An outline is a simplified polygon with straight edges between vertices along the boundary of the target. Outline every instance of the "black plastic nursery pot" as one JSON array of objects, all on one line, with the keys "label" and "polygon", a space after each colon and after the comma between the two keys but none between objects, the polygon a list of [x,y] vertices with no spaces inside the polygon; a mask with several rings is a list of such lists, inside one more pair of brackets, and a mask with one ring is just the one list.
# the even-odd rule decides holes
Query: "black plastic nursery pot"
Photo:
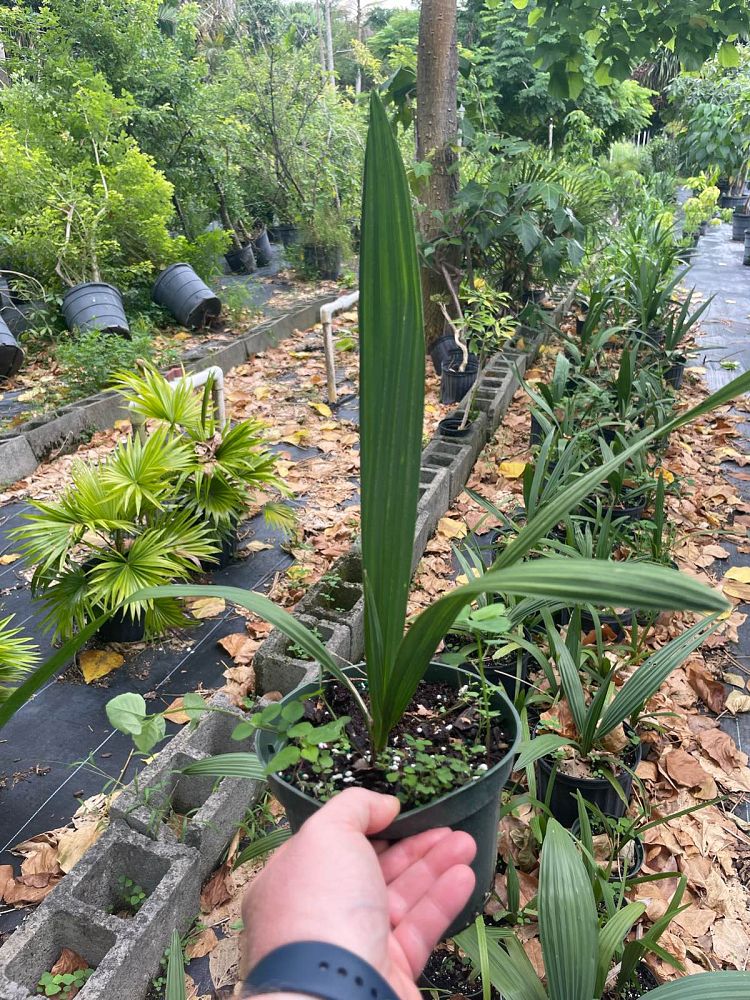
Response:
[{"label": "black plastic nursery pot", "polygon": [[128,612],[118,611],[97,631],[96,636],[101,642],[110,643],[130,643],[143,641],[145,633],[145,614],[141,613],[133,617]]},{"label": "black plastic nursery pot", "polygon": [[180,323],[188,328],[195,329],[205,326],[211,319],[218,317],[221,311],[221,301],[187,263],[175,263],[163,270],[159,275],[152,289],[152,297],[155,302],[167,310]]},{"label": "black plastic nursery pot", "polygon": [[96,331],[115,333],[130,338],[130,332],[119,290],[110,284],[99,282],[87,282],[71,288],[65,295],[62,302],[62,312],[69,330]]},{"label": "black plastic nursery pot", "polygon": [[233,247],[224,254],[227,265],[231,272],[238,274],[249,274],[254,272],[257,266],[252,246],[249,244],[241,247]]},{"label": "black plastic nursery pot", "polygon": [[746,214],[736,209],[735,208],[732,221],[732,240],[738,242],[744,241],[745,235],[750,228],[750,214]]},{"label": "black plastic nursery pot", "polygon": [[[485,660],[485,676],[490,683],[501,686],[510,700],[514,701],[518,692],[529,689],[528,677],[531,658],[531,654],[523,649],[520,661],[514,652],[500,660]],[[474,675],[478,674],[478,668],[475,662],[468,660],[461,667]]]},{"label": "black plastic nursery pot", "polygon": [[24,352],[11,331],[0,314],[0,379],[9,379],[19,371],[24,359]]},{"label": "black plastic nursery pot", "polygon": [[[623,877],[628,878],[633,878],[640,873],[645,860],[645,849],[643,841],[640,836],[636,835],[628,842],[633,844],[633,859],[631,863],[626,866],[625,871],[615,865],[613,865],[608,881],[612,883],[618,883],[622,881]],[[571,828],[571,832],[574,837],[579,838],[580,834],[580,824],[577,818]],[[601,831],[594,829],[592,831],[595,836]]]},{"label": "black plastic nursery pot", "polygon": [[268,232],[265,228],[258,236],[254,237],[251,243],[257,264],[262,267],[270,264],[273,257],[273,252]]},{"label": "black plastic nursery pot", "polygon": [[743,263],[744,266],[750,266],[750,230],[745,232],[744,242]]},{"label": "black plastic nursery pot", "polygon": [[[450,953],[437,951],[432,953],[417,983],[420,991],[428,991],[428,995],[459,997],[463,1000],[480,1000],[483,994],[481,979],[477,977],[472,982],[468,981],[472,966],[461,967]],[[497,995],[493,989],[493,997]]]},{"label": "black plastic nursery pot", "polygon": [[209,572],[226,569],[234,560],[236,555],[238,536],[238,528],[236,525],[228,534],[217,537],[217,544],[221,547],[213,559],[201,560],[201,570],[204,572]]},{"label": "black plastic nursery pot", "polygon": [[429,351],[435,373],[439,376],[442,372],[443,365],[450,362],[457,348],[456,341],[453,335],[444,335],[437,339],[432,345]]},{"label": "black plastic nursery pot", "polygon": [[274,243],[281,243],[284,247],[288,247],[297,243],[299,239],[299,231],[297,227],[290,223],[279,223],[271,228],[270,233],[270,237]]},{"label": "black plastic nursery pot", "polygon": [[[494,689],[491,699],[492,708],[499,712],[507,732],[510,746],[504,757],[478,779],[459,787],[428,804],[401,813],[391,825],[377,835],[377,839],[395,842],[436,827],[447,827],[469,833],[476,842],[477,852],[471,866],[476,876],[476,885],[468,902],[444,936],[451,937],[468,926],[483,909],[485,899],[494,882],[497,857],[497,831],[500,807],[500,794],[511,773],[520,737],[520,721],[515,709],[503,691]],[[285,809],[293,833],[323,804],[273,773],[268,779],[273,793]],[[448,684],[457,688],[466,681],[465,671],[434,661],[426,670],[425,681]],[[256,740],[256,751],[263,764],[267,765],[284,744],[279,734],[269,730],[260,730]],[[282,704],[315,693],[320,687],[312,683],[300,687],[282,699]]]},{"label": "black plastic nursery pot", "polygon": [[[628,638],[625,629],[634,626],[637,622],[637,617],[632,610],[624,610],[618,615],[603,613],[598,614],[601,629],[608,628],[614,635],[614,642],[624,642]],[[587,609],[581,609],[581,632],[585,635],[595,630],[595,623],[593,615]]]},{"label": "black plastic nursery pot", "polygon": [[478,358],[470,353],[465,368],[461,372],[462,353],[454,350],[449,361],[443,363],[441,377],[441,384],[440,403],[445,404],[451,404],[459,402],[463,399],[475,383],[478,373]]},{"label": "black plastic nursery pot", "polygon": [[442,419],[438,424],[438,432],[441,436],[456,439],[463,439],[470,435],[472,431],[472,421],[468,420],[465,427],[461,427],[463,420],[463,416],[453,416]]},{"label": "black plastic nursery pot", "polygon": [[734,210],[744,207],[747,201],[747,196],[734,196],[722,194],[719,200],[720,207],[725,208],[730,208]]},{"label": "black plastic nursery pot", "polygon": [[679,389],[682,385],[687,359],[685,355],[674,356],[671,364],[666,370],[664,374],[664,380],[666,384],[675,389]]},{"label": "black plastic nursery pot", "polygon": [[632,795],[633,775],[641,760],[642,748],[640,741],[627,752],[624,767],[612,777],[622,790],[624,799],[615,790],[611,781],[605,778],[576,777],[562,773],[556,767],[557,761],[551,756],[543,757],[536,762],[537,799],[548,803],[551,814],[564,826],[570,829],[578,818],[577,791],[589,803],[598,807],[604,815],[618,819],[624,815]]},{"label": "black plastic nursery pot", "polygon": [[337,246],[329,247],[317,244],[304,244],[303,249],[303,256],[305,267],[309,270],[315,272],[324,280],[336,280],[340,277],[342,269],[342,255],[341,248]]}]

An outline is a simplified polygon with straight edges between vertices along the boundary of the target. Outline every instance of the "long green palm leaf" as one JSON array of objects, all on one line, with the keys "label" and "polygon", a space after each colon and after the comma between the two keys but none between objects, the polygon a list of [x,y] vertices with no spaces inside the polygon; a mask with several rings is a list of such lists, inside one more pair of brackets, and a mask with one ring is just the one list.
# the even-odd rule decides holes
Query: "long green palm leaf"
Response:
[{"label": "long green palm leaf", "polygon": [[384,746],[388,732],[381,727],[378,706],[386,696],[405,623],[418,499],[424,392],[424,340],[421,289],[410,193],[399,148],[377,93],[373,89],[370,101],[370,121],[365,159],[360,270],[360,367],[362,552],[365,569],[364,587],[372,593],[367,605],[376,608],[380,637],[376,641],[369,612],[365,617],[365,643],[369,691],[374,709],[375,730],[373,736],[376,747]]},{"label": "long green palm leaf", "polygon": [[590,881],[577,849],[569,833],[556,821],[551,819],[548,824],[543,845],[539,879],[538,910],[541,943],[550,1000],[580,1000],[594,996],[598,953],[598,930],[596,905]]},{"label": "long green palm leaf", "polygon": [[649,1000],[746,1000],[750,995],[750,972],[727,972],[717,972],[701,973],[664,984],[648,994]]}]

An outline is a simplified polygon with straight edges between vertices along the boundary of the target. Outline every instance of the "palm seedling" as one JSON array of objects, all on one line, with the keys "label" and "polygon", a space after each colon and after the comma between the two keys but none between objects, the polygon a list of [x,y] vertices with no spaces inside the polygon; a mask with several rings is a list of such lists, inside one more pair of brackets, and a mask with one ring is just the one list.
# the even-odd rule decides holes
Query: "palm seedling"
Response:
[{"label": "palm seedling", "polygon": [[6,701],[11,695],[13,691],[38,660],[39,656],[36,646],[30,637],[24,635],[22,628],[11,626],[14,616],[10,615],[0,621],[0,703]]},{"label": "palm seedling", "polygon": [[[457,935],[456,942],[506,1000],[599,1000],[613,985],[617,994],[631,981],[638,963],[649,950],[662,957],[667,954],[658,946],[658,939],[679,910],[680,889],[666,914],[639,940],[627,941],[627,936],[645,912],[645,903],[629,902],[601,924],[591,882],[584,863],[570,835],[555,820],[548,823],[542,851],[537,901],[540,939],[547,982],[541,980],[522,945],[509,928],[486,928],[479,923]],[[750,994],[750,972],[715,972],[694,975],[667,983],[648,993],[649,1000],[744,1000]]]}]

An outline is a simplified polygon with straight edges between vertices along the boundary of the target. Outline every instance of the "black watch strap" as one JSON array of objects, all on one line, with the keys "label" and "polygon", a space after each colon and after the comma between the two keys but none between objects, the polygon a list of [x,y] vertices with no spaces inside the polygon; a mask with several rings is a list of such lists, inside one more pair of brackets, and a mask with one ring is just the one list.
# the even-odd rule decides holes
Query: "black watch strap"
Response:
[{"label": "black watch strap", "polygon": [[324,1000],[400,1000],[389,984],[371,965],[355,954],[345,949],[326,942],[306,941],[287,944],[272,951],[257,963],[245,980],[245,997],[285,992],[304,994]]}]

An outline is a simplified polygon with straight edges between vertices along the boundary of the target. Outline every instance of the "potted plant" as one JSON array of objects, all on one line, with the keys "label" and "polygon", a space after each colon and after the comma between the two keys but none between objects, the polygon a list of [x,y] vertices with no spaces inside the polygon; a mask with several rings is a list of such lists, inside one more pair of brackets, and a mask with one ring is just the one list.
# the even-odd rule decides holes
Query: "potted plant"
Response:
[{"label": "potted plant", "polygon": [[14,532],[28,561],[33,564],[32,593],[41,598],[46,609],[45,624],[53,629],[56,637],[66,639],[103,614],[112,616],[102,627],[100,637],[108,641],[136,641],[188,622],[174,598],[135,600],[122,607],[149,580],[154,584],[189,579],[203,561],[213,556],[218,548],[211,525],[180,505],[179,491],[183,478],[194,470],[194,457],[188,444],[172,439],[164,428],[159,428],[143,442],[136,438],[124,440],[100,466],[75,462],[70,473],[71,482],[56,502],[32,502],[32,511]]},{"label": "potted plant", "polygon": [[[371,787],[390,788],[403,799],[404,811],[381,836],[392,841],[441,824],[469,831],[477,843],[475,892],[453,928],[463,927],[480,910],[495,873],[499,793],[513,766],[520,722],[504,691],[494,687],[477,702],[468,703],[460,690],[468,676],[455,668],[431,662],[436,649],[462,608],[482,592],[607,605],[622,598],[637,605],[722,611],[727,605],[722,597],[691,578],[661,567],[602,566],[587,560],[541,559],[518,565],[525,554],[614,467],[644,445],[647,435],[611,462],[574,482],[530,520],[484,575],[443,596],[405,628],[418,500],[424,399],[424,341],[419,270],[409,189],[400,153],[378,95],[373,90],[365,169],[360,273],[362,566],[365,598],[365,665],[343,671],[315,634],[262,595],[233,588],[185,586],[145,588],[137,600],[206,594],[222,595],[270,621],[318,662],[323,673],[320,681],[296,690],[246,724],[258,728],[257,753],[295,829],[341,786],[368,780]],[[258,760],[251,755],[231,754],[191,764],[190,774],[259,774]],[[675,418],[670,428],[720,402],[750,381],[742,377],[687,414]],[[416,708],[423,700],[435,705],[435,754]],[[388,410],[391,433],[383,433],[382,414]],[[465,729],[447,720],[457,713]],[[346,753],[361,763],[347,768]]]},{"label": "potted plant", "polygon": [[620,687],[614,688],[618,665],[609,661],[597,643],[595,648],[581,645],[576,611],[564,642],[548,614],[545,612],[551,652],[559,670],[561,699],[551,711],[542,716],[534,737],[521,746],[517,768],[537,764],[537,795],[559,822],[570,828],[578,816],[576,792],[606,815],[618,817],[625,813],[632,792],[633,774],[640,760],[641,748],[636,727],[645,705],[665,680],[719,625],[714,616],[701,620],[644,660]]},{"label": "potted plant", "polygon": [[338,280],[341,274],[343,258],[349,247],[350,239],[350,232],[340,210],[333,205],[333,204],[316,205],[304,223],[301,240],[304,267],[308,272],[325,280]]},{"label": "potted plant", "polygon": [[[220,426],[211,403],[213,383],[209,380],[202,389],[202,398],[186,378],[169,381],[152,367],[145,366],[140,374],[120,372],[112,383],[141,419],[167,432],[169,439],[185,446],[190,452],[190,469],[181,478],[172,502],[177,508],[188,512],[200,523],[210,526],[219,553],[208,558],[209,563],[223,569],[232,559],[236,546],[238,528],[251,500],[259,492],[272,490],[288,497],[290,491],[276,473],[276,457],[265,447],[263,423],[250,419]],[[288,532],[294,521],[293,510],[284,504],[270,501],[263,508],[267,523]]]},{"label": "potted plant", "polygon": [[693,287],[688,293],[679,308],[674,308],[669,311],[663,326],[663,338],[658,360],[662,365],[664,381],[674,389],[680,388],[688,355],[681,349],[686,338],[712,303],[713,295],[700,305],[691,313],[692,302],[695,290]]},{"label": "potted plant", "polygon": [[31,638],[23,634],[22,628],[12,626],[14,614],[0,620],[0,704],[6,701],[39,659],[39,655],[36,646]]},{"label": "potted plant", "polygon": [[455,349],[447,360],[443,361],[441,371],[441,403],[454,403],[462,400],[474,385],[474,392],[468,395],[464,411],[456,429],[463,430],[467,425],[479,378],[486,360],[514,335],[516,324],[509,313],[510,299],[507,293],[495,291],[483,278],[475,277],[472,282],[465,281],[454,301],[459,314],[457,320],[451,318],[444,304],[440,304],[446,322],[453,332]]},{"label": "potted plant", "polygon": [[[637,977],[638,966],[645,955],[658,947],[658,941],[678,911],[687,880],[683,877],[667,912],[641,937],[627,942],[627,936],[646,910],[643,902],[629,902],[602,924],[586,866],[568,832],[553,820],[548,825],[542,850],[537,901],[540,936],[546,980],[543,984],[519,939],[507,928],[485,928],[480,920],[457,937],[456,942],[505,1000],[601,1000],[606,996],[617,1000]],[[745,1000],[750,990],[750,972],[728,972],[701,973],[661,985],[647,993],[649,1000]]]}]

